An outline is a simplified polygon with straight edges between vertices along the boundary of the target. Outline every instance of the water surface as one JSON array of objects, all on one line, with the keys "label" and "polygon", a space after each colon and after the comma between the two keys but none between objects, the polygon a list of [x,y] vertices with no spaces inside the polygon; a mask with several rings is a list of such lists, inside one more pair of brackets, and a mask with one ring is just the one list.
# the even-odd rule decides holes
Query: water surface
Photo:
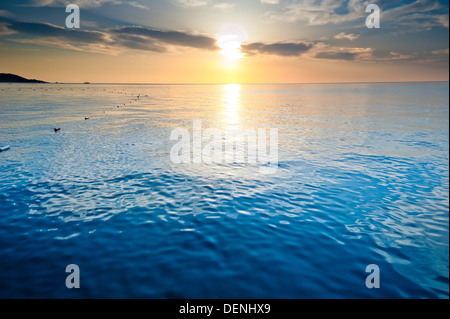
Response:
[{"label": "water surface", "polygon": [[[449,298],[449,170],[449,107],[448,82],[436,83],[285,85],[86,85],[0,84],[0,146],[10,144],[11,150],[0,153],[0,297],[9,298]],[[276,175],[261,175],[257,164],[173,164],[169,155],[173,142],[169,138],[172,130],[179,127],[192,129],[193,120],[201,120],[204,128],[231,129],[277,128],[279,132],[279,165]],[[67,264],[78,264],[81,270],[81,288],[69,290],[65,285]],[[365,268],[368,264],[377,264],[381,271],[381,289],[367,289]],[[62,127],[61,133],[53,133],[53,127]]]}]

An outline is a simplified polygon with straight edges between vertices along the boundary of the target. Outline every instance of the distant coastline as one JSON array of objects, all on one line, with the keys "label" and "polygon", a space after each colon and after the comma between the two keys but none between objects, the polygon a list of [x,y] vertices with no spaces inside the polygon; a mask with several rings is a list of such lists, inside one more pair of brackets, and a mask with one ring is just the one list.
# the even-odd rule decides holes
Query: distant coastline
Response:
[{"label": "distant coastline", "polygon": [[45,83],[49,83],[44,81],[33,79],[27,79],[17,75],[8,73],[0,73],[0,83]]}]

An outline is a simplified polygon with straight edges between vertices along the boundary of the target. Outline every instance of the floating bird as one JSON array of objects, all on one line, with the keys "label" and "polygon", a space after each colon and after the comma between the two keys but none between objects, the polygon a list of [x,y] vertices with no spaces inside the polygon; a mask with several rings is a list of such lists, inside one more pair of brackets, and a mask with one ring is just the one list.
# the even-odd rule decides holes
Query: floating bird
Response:
[{"label": "floating bird", "polygon": [[89,120],[89,117],[85,117],[85,120]]},{"label": "floating bird", "polygon": [[54,131],[57,132],[61,130],[61,129],[59,126],[58,128],[54,128]]}]

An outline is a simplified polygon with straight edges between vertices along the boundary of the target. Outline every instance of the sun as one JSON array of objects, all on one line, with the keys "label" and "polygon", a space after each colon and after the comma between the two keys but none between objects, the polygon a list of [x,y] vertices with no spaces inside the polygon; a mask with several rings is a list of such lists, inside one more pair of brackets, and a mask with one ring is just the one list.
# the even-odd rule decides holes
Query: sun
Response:
[{"label": "sun", "polygon": [[243,42],[247,40],[247,34],[243,28],[237,25],[232,24],[228,24],[223,27],[217,37],[217,43],[221,49],[221,55],[228,60],[235,61],[241,59],[244,55],[241,51],[241,46]]}]

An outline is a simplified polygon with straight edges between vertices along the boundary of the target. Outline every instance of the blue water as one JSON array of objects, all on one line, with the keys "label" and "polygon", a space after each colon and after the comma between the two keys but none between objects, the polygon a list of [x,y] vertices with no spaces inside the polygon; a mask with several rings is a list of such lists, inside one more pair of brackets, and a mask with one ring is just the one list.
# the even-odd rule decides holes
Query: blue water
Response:
[{"label": "blue water", "polygon": [[[12,149],[0,153],[0,298],[449,298],[449,83],[434,83],[294,85],[44,85],[0,84],[0,146],[10,145]],[[174,142],[169,139],[172,130],[179,127],[191,130],[194,120],[201,120],[204,128],[277,128],[279,132],[279,161],[277,174],[263,175],[255,164],[173,164],[169,155]],[[68,289],[65,285],[67,264],[77,264],[80,269],[80,289]],[[381,289],[368,289],[365,285],[368,264],[379,265]],[[61,132],[55,133],[53,127],[62,127]]]}]

